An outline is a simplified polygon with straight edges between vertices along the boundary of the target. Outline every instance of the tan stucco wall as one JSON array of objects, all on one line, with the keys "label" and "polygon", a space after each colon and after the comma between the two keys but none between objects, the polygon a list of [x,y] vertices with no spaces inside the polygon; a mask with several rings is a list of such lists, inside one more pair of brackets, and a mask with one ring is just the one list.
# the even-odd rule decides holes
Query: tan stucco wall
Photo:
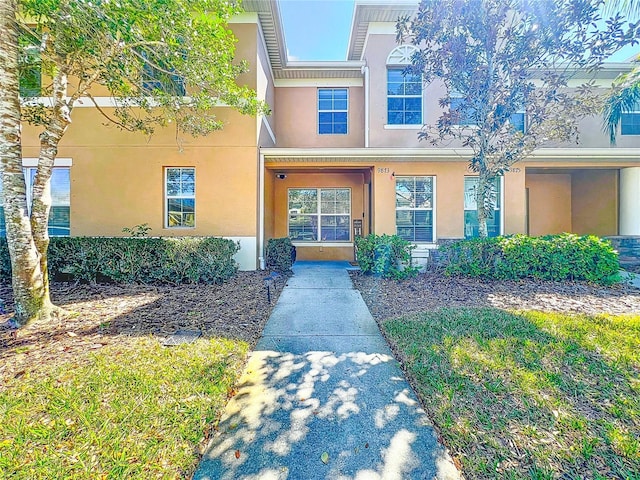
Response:
[{"label": "tan stucco wall", "polygon": [[529,235],[534,236],[549,234],[555,234],[572,231],[572,183],[570,174],[527,174],[526,179],[526,187],[529,191]]},{"label": "tan stucco wall", "polygon": [[[460,238],[464,236],[464,176],[471,175],[466,162],[377,162],[370,166],[345,161],[346,165],[359,169],[370,167],[372,171],[372,229],[368,228],[368,187],[362,174],[352,176],[355,183],[349,183],[348,175],[324,174],[317,170],[313,173],[292,173],[291,169],[303,168],[304,163],[293,163],[279,168],[272,165],[268,168],[275,172],[286,173],[287,178],[283,180],[276,179],[274,185],[275,199],[274,236],[285,236],[287,232],[286,190],[291,187],[318,186],[352,186],[353,202],[357,199],[356,192],[361,191],[362,210],[365,214],[365,234],[371,231],[378,234],[396,234],[395,187],[397,176],[436,176],[436,202],[435,206],[436,224],[436,238]],[[504,190],[503,216],[505,233],[525,233],[525,204],[524,171],[508,172],[503,182]],[[304,258],[318,258],[321,253],[316,248],[305,250]],[[357,218],[356,214],[358,206],[354,205],[351,218]],[[331,163],[317,165],[322,168],[330,168]],[[357,190],[352,185],[358,185]]]},{"label": "tan stucco wall", "polygon": [[618,170],[583,170],[572,172],[572,224],[574,233],[582,234],[609,235],[618,235]]},{"label": "tan stucco wall", "polygon": [[277,108],[276,125],[277,147],[292,147],[309,148],[313,147],[326,148],[364,147],[364,114],[363,87],[348,87],[348,133],[344,135],[318,135],[318,106],[317,93],[318,87],[311,86],[309,87],[275,87],[275,99]]}]

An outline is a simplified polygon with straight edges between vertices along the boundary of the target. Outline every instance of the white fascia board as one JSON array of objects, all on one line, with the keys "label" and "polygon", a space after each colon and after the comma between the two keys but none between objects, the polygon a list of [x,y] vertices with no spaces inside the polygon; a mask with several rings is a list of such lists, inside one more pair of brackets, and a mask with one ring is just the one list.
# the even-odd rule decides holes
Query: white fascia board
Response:
[{"label": "white fascia board", "polygon": [[279,87],[363,87],[363,78],[319,78],[315,79],[311,78],[306,78],[304,79],[276,79],[274,84],[276,88]]},{"label": "white fascia board", "polygon": [[[54,167],[72,167],[72,158],[63,157],[61,158],[57,157],[54,161]],[[29,157],[22,159],[22,163],[23,167],[38,167],[38,158]]]},{"label": "white fascia board", "polygon": [[[466,148],[363,148],[337,149],[290,148],[262,148],[261,152],[267,162],[271,159],[302,158],[317,159],[328,158],[359,159],[382,158],[387,157],[384,161],[422,161],[426,158],[430,161],[466,161],[472,156],[473,150]],[[542,148],[535,151],[521,162],[552,161],[572,161],[577,162],[610,160],[640,163],[640,150],[636,148]]]}]

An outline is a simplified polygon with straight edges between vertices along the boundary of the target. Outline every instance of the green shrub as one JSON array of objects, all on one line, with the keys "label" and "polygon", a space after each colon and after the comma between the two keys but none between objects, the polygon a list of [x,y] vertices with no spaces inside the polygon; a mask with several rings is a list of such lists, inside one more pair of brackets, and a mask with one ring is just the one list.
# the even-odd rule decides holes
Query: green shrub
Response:
[{"label": "green shrub", "polygon": [[[237,270],[237,265],[233,257],[239,249],[239,245],[231,240],[211,237],[195,238],[142,238],[64,237],[51,238],[48,252],[49,272],[51,280],[62,280],[66,279],[92,283],[104,281],[119,283],[158,283],[171,284],[194,283],[221,283],[233,276]],[[5,239],[0,239],[0,272],[2,281],[10,282],[10,269]]]},{"label": "green shrub", "polygon": [[11,283],[11,268],[9,252],[7,243],[6,238],[0,236],[0,283]]},{"label": "green shrub", "polygon": [[370,234],[370,235],[356,238],[357,259],[362,273],[371,273],[380,275],[384,278],[404,279],[416,275],[420,268],[411,266],[411,252],[415,247],[409,242],[396,235],[380,235]]},{"label": "green shrub", "polygon": [[282,238],[276,238],[268,240],[266,248],[266,264],[267,268],[280,272],[286,272],[290,270],[295,260],[295,249],[289,237]]},{"label": "green shrub", "polygon": [[581,236],[565,233],[560,235],[551,235],[540,237],[531,237],[524,235],[517,235],[493,238],[462,240],[440,247],[445,265],[445,273],[451,275],[463,275],[499,279],[531,278],[556,281],[565,280],[582,280],[605,285],[618,281],[619,264],[617,255],[610,242],[595,236]]}]

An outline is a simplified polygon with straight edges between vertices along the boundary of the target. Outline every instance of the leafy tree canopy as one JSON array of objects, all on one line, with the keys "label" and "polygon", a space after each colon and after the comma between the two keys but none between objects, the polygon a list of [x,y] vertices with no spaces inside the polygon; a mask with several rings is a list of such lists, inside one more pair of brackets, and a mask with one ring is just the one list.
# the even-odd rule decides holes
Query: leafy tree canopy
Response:
[{"label": "leafy tree canopy", "polygon": [[[398,40],[417,46],[407,73],[421,74],[425,83],[436,81],[444,83],[447,95],[439,100],[444,110],[435,125],[425,125],[419,137],[436,145],[453,140],[472,150],[470,166],[479,176],[477,199],[481,235],[486,237],[485,219],[493,213],[493,178],[504,174],[515,163],[549,141],[578,141],[578,120],[598,112],[601,99],[593,80],[581,80],[579,84],[572,80],[595,74],[606,58],[623,45],[637,41],[638,24],[628,24],[621,15],[612,16],[601,28],[600,0],[423,0],[415,17],[401,19],[398,23]],[[526,112],[526,126],[524,130],[515,128],[512,118],[519,112]]]},{"label": "leafy tree canopy", "polygon": [[[249,114],[267,110],[265,106],[256,100],[255,91],[236,83],[238,76],[247,70],[247,64],[234,60],[235,38],[227,25],[229,18],[240,11],[239,1],[215,0],[20,0],[23,59],[29,59],[26,48],[37,46],[43,74],[54,79],[50,85],[43,85],[42,96],[55,95],[55,76],[68,77],[67,92],[70,102],[87,95],[91,98],[91,87],[96,84],[104,86],[117,101],[118,107],[113,114],[102,113],[123,128],[152,134],[154,127],[174,120],[182,131],[196,135],[204,135],[223,126],[210,109],[222,103]],[[28,102],[23,116],[31,122],[46,125],[51,111],[35,102]],[[24,67],[29,68],[29,62],[23,62]]]}]

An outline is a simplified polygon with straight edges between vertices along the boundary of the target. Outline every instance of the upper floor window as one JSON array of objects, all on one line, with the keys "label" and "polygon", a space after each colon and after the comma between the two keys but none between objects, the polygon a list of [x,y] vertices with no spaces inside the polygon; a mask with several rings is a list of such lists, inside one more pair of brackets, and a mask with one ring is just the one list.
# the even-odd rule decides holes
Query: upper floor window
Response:
[{"label": "upper floor window", "polygon": [[156,59],[152,53],[142,52],[141,56],[148,60],[143,64],[142,77],[142,89],[152,95],[154,91],[158,91],[175,96],[186,96],[186,91],[184,77],[173,74],[173,68],[169,66],[161,59]]},{"label": "upper floor window", "polygon": [[413,242],[434,242],[434,236],[434,188],[435,178],[430,176],[397,176],[396,181],[396,223],[397,235],[406,240]]},{"label": "upper floor window", "polygon": [[411,62],[412,56],[418,49],[411,45],[402,45],[392,50],[387,59],[387,110],[388,114],[387,121],[388,125],[422,125],[422,76],[406,72],[406,68]]},{"label": "upper floor window", "polygon": [[[476,191],[479,178],[471,176],[464,176],[464,230],[465,238],[479,237],[479,224],[477,212]],[[501,216],[501,205],[502,201],[501,194],[501,178],[496,178],[493,186],[494,202],[494,210],[490,218],[487,218],[487,229],[489,237],[500,236],[502,229]]]},{"label": "upper floor window", "polygon": [[320,88],[318,91],[318,134],[347,134],[348,116],[348,88]]},{"label": "upper floor window", "polygon": [[621,135],[640,135],[640,104],[637,104],[634,109],[634,111],[622,113],[621,118]]},{"label": "upper floor window", "polygon": [[518,111],[520,112],[513,113],[510,118],[510,122],[514,129],[524,134],[526,130],[526,116],[524,111]]},{"label": "upper floor window", "polygon": [[195,168],[165,168],[165,183],[166,187],[165,192],[165,204],[166,208],[165,223],[165,228],[191,228],[195,227]]},{"label": "upper floor window", "polygon": [[404,69],[400,68],[388,68],[387,73],[387,102],[388,116],[387,123],[390,125],[418,125],[422,124],[422,80],[420,76],[411,74],[405,74]]},{"label": "upper floor window", "polygon": [[453,92],[450,97],[450,111],[453,116],[453,121],[454,125],[463,126],[473,126],[478,124],[475,114],[476,110],[468,105],[465,105],[466,101],[463,95]]},{"label": "upper floor window", "polygon": [[[70,169],[66,167],[53,167],[50,183],[51,187],[51,206],[48,225],[48,234],[51,236],[66,236],[70,235]],[[25,167],[24,172],[26,185],[27,199],[27,204],[30,210],[32,200],[32,190],[37,169],[33,167]],[[0,237],[6,236],[6,227],[4,215],[3,202],[2,182],[0,182]]]}]

